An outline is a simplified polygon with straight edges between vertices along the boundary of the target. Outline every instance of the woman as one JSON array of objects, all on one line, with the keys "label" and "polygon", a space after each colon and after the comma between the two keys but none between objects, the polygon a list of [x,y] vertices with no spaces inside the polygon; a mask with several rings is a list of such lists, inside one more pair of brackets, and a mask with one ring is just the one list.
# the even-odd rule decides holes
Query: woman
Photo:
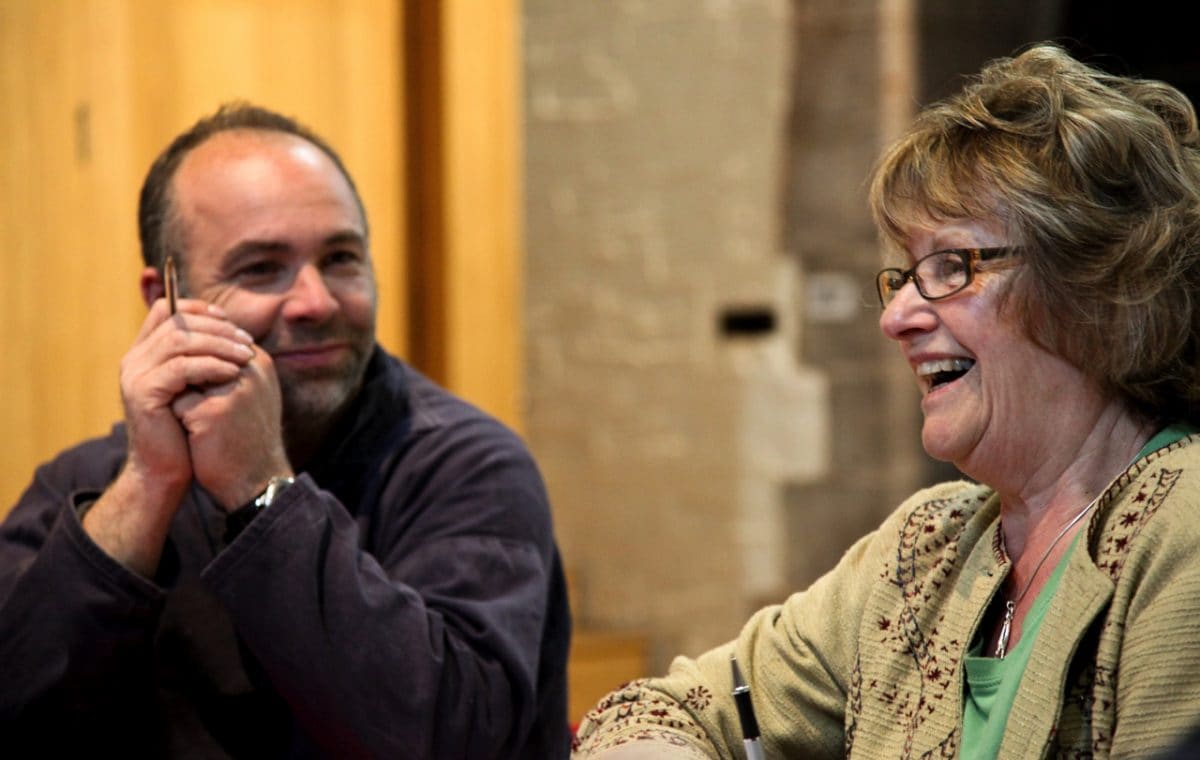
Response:
[{"label": "woman", "polygon": [[743,756],[742,733],[732,696],[731,655],[747,676],[767,757],[940,757],[1145,756],[1168,748],[1200,720],[1200,520],[1200,436],[1192,436],[1200,416],[1200,153],[1195,112],[1184,96],[1166,84],[1111,76],[1083,65],[1053,45],[1037,45],[1016,58],[994,61],[958,95],[925,111],[880,160],[870,201],[883,236],[905,259],[878,275],[882,332],[897,343],[922,392],[923,447],[977,481],[944,484],[915,494],[813,587],[753,617],[736,640],[692,660],[678,658],[666,677],[635,682],[603,699],[578,731],[579,757]]}]

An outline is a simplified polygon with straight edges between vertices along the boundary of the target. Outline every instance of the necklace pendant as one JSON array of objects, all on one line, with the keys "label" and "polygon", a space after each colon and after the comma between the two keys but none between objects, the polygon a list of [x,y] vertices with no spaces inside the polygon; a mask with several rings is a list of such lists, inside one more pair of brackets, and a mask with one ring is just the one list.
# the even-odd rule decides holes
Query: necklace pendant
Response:
[{"label": "necklace pendant", "polygon": [[995,652],[995,657],[1002,660],[1006,656],[1008,644],[1011,632],[1011,628],[1015,613],[1015,604],[1011,601],[1006,601],[1004,614],[1001,628]]}]

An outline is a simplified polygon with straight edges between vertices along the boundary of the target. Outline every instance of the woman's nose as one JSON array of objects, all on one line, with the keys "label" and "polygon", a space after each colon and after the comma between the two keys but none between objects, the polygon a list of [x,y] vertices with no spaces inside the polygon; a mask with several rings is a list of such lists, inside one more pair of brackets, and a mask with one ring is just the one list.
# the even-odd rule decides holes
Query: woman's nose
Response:
[{"label": "woman's nose", "polygon": [[899,340],[906,334],[914,330],[928,330],[934,327],[935,319],[928,302],[919,292],[914,281],[910,280],[896,291],[881,313],[879,323],[881,331],[889,338]]}]

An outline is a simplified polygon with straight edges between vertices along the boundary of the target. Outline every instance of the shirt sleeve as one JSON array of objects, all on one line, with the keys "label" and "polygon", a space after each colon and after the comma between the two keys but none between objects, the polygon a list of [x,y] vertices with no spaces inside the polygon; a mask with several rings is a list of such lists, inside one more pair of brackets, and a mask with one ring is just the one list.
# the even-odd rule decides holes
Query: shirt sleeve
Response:
[{"label": "shirt sleeve", "polygon": [[4,687],[0,689],[0,721],[6,735],[16,726],[59,725],[66,719],[83,731],[112,722],[102,706],[119,704],[135,709],[152,695],[150,666],[153,635],[165,594],[156,585],[123,567],[92,542],[81,526],[78,507],[94,499],[119,465],[119,458],[110,455],[115,449],[93,441],[39,468],[31,484],[0,528],[0,672],[4,672]]},{"label": "shirt sleeve", "polygon": [[520,748],[536,717],[539,661],[556,558],[546,496],[531,458],[516,438],[487,422],[422,439],[387,471],[375,506],[352,513],[304,474],[253,521],[202,573],[202,579],[231,615],[238,633],[297,718],[318,744],[346,755],[473,757],[508,756]]}]

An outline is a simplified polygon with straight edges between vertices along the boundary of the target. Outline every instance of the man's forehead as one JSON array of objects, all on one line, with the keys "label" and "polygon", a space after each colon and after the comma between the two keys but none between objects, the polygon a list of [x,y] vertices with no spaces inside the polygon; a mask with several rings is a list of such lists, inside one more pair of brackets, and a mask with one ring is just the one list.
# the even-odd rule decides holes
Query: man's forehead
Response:
[{"label": "man's forehead", "polygon": [[235,129],[218,132],[192,149],[183,159],[176,174],[176,178],[215,167],[227,166],[231,163],[242,163],[285,158],[298,164],[314,168],[327,167],[337,170],[332,161],[317,146],[298,136],[273,130],[251,129]]},{"label": "man's forehead", "polygon": [[322,150],[303,138],[285,133],[262,130],[240,129],[218,133],[189,152],[173,178],[171,201],[182,246],[200,245],[227,251],[244,241],[296,241],[301,234],[312,239],[324,239],[334,233],[353,233],[366,243],[365,221],[352,187],[333,161]]},{"label": "man's forehead", "polygon": [[203,207],[229,210],[233,207],[277,202],[284,198],[292,200],[335,197],[354,210],[354,214],[365,228],[361,207],[352,186],[333,160],[322,150],[302,137],[275,131],[252,129],[238,129],[219,132],[194,148],[185,156],[173,178],[171,190],[172,204],[176,212],[186,214]]}]

